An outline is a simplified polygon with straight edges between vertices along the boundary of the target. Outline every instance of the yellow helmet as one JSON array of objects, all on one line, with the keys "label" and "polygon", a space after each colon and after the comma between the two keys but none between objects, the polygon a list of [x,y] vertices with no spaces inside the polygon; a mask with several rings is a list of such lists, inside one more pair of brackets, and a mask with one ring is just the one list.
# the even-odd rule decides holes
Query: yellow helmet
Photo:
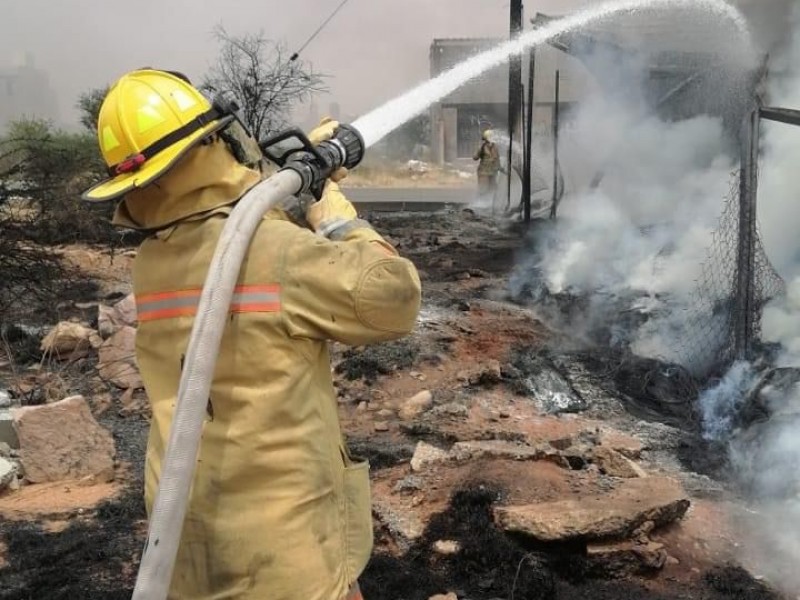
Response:
[{"label": "yellow helmet", "polygon": [[99,144],[110,178],[88,189],[81,197],[90,201],[103,201],[120,197],[134,188],[146,186],[167,172],[189,150],[212,133],[230,124],[235,118],[236,105],[216,102],[212,105],[186,78],[176,73],[142,68],[124,75],[111,87],[100,109],[97,130]]},{"label": "yellow helmet", "polygon": [[484,129],[482,136],[484,140],[489,141],[490,141],[491,136],[492,138],[494,132],[490,129],[486,129],[485,131]]}]

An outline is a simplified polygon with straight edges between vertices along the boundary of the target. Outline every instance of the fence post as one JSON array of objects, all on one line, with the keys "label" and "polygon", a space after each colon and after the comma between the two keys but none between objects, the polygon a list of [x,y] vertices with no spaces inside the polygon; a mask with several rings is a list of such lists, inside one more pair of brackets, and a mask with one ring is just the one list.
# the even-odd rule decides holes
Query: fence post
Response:
[{"label": "fence post", "polygon": [[552,204],[550,214],[550,219],[555,219],[557,215],[559,196],[558,184],[559,180],[559,155],[560,101],[560,70],[556,70],[555,79],[555,96],[553,108],[553,151],[554,155],[553,174],[553,189]]},{"label": "fence post", "polygon": [[739,217],[737,259],[735,279],[733,320],[734,354],[736,359],[745,360],[750,358],[756,330],[757,309],[755,295],[755,254],[757,238],[757,202],[760,112],[757,106],[747,117],[743,125],[741,145],[741,160],[739,202]]}]

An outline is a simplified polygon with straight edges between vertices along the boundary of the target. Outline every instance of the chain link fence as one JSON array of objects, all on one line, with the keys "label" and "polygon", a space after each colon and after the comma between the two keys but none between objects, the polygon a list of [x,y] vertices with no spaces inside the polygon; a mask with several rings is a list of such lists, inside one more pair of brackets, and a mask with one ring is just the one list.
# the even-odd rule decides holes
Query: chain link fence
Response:
[{"label": "chain link fence", "polygon": [[[756,343],[760,339],[762,311],[767,302],[785,292],[785,283],[773,267],[763,246],[757,223],[742,223],[742,215],[754,214],[755,211],[742,210],[742,189],[740,173],[731,176],[730,192],[727,196],[694,293],[683,318],[682,335],[676,337],[675,353],[680,363],[689,366],[690,370],[698,374],[706,374],[726,367],[739,357],[736,336],[741,323],[752,323],[749,334],[754,338],[749,342]],[[751,291],[750,303],[737,302],[742,292],[740,274],[748,279]],[[744,230],[751,231],[750,239],[740,239]],[[743,201],[756,201],[754,196]]]}]

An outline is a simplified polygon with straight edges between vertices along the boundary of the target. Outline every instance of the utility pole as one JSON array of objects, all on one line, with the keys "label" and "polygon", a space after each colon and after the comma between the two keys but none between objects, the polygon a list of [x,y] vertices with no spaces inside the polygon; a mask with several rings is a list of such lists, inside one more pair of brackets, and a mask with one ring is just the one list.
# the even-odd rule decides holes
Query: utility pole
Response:
[{"label": "utility pole", "polygon": [[[511,178],[513,159],[513,143],[518,126],[523,94],[522,87],[522,53],[511,56],[509,64],[509,90],[508,113],[508,138],[509,136],[507,191],[507,209],[511,204]],[[522,0],[510,0],[510,38],[515,38],[522,33],[523,9]]]}]

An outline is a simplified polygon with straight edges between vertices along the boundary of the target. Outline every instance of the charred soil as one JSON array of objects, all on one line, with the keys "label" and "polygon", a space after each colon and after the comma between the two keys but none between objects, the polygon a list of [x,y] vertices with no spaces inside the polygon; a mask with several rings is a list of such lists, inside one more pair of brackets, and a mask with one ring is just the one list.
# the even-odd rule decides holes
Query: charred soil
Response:
[{"label": "charred soil", "polygon": [[[424,303],[416,332],[404,341],[361,348],[332,347],[333,367],[342,424],[353,454],[368,459],[372,465],[375,550],[361,582],[366,600],[426,600],[432,595],[454,592],[460,600],[534,600],[723,599],[764,600],[779,597],[735,563],[735,534],[728,535],[725,511],[717,501],[686,496],[693,504],[684,518],[660,529],[646,521],[631,540],[607,540],[578,535],[554,542],[503,528],[494,513],[497,507],[579,502],[588,497],[604,498],[636,477],[690,478],[704,472],[715,478],[719,465],[692,462],[701,447],[690,397],[697,383],[674,367],[595,349],[561,350],[560,339],[529,306],[520,306],[508,293],[510,272],[526,250],[522,233],[469,211],[450,211],[430,215],[371,215],[372,223],[420,268]],[[81,506],[57,501],[63,489],[29,512],[0,508],[0,600],[56,599],[113,600],[131,596],[146,529],[141,480],[148,423],[145,411],[124,410],[121,391],[97,384],[92,356],[62,372],[75,380],[64,390],[83,392],[101,423],[113,433],[118,453],[117,479],[104,497],[88,499]],[[129,291],[115,262],[111,278],[101,281],[92,298],[82,291],[81,306]],[[94,279],[103,271],[104,259],[83,248],[67,252]],[[633,548],[605,559],[605,544]],[[37,368],[27,373],[31,394],[39,385]],[[88,322],[95,307],[73,310]],[[622,560],[626,565],[624,572],[601,567]],[[0,374],[10,380],[20,375],[9,371]]]}]

